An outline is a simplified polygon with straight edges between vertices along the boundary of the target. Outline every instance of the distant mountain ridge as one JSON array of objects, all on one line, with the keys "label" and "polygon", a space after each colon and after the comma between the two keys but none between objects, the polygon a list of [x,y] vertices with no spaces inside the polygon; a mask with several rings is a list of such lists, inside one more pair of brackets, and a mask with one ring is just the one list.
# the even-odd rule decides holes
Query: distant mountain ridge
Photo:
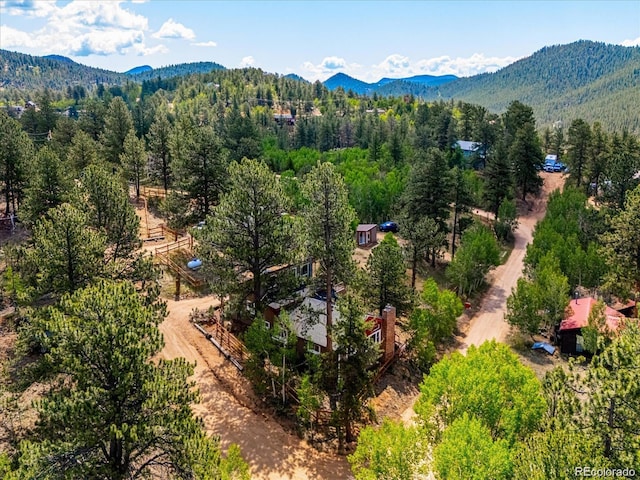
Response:
[{"label": "distant mountain ridge", "polygon": [[405,83],[423,86],[439,86],[458,79],[459,77],[452,75],[435,76],[433,75],[418,75],[399,79],[383,78],[377,82],[369,83],[359,80],[343,73],[337,73],[322,83],[330,90],[334,90],[341,87],[346,91],[350,90],[359,95],[371,95],[379,91],[384,87],[390,84],[401,84]]},{"label": "distant mountain ridge", "polygon": [[121,85],[132,80],[140,82],[160,77],[161,79],[197,73],[207,73],[216,69],[225,69],[222,65],[212,62],[198,62],[173,65],[155,69],[148,66],[140,66],[123,73],[86,66],[60,55],[50,55],[43,57],[34,56],[0,49],[0,87],[9,88],[16,88],[20,90],[40,90],[45,88],[61,90],[69,86],[81,85],[87,87],[93,87],[98,84],[113,85]]},{"label": "distant mountain ridge", "polygon": [[[329,91],[341,87],[361,95],[398,96],[412,95],[425,101],[446,100],[459,100],[484,106],[487,110],[498,113],[504,112],[511,101],[517,100],[533,108],[539,127],[549,126],[560,120],[566,126],[575,118],[581,118],[591,123],[598,121],[606,128],[640,134],[640,118],[637,107],[640,103],[640,47],[626,47],[582,40],[570,44],[548,46],[494,73],[486,73],[460,79],[452,75],[438,76],[422,75],[398,79],[383,78],[372,85],[339,72],[323,83]],[[129,81],[140,82],[208,72],[225,67],[213,62],[202,62],[174,65],[156,69],[137,67],[127,74],[84,66],[62,56],[37,57],[0,49],[0,91],[14,89],[19,93],[46,88],[61,90],[80,84],[93,90],[97,84],[122,85]],[[284,76],[304,81],[301,77],[290,74]]]},{"label": "distant mountain ridge", "polygon": [[147,72],[154,69],[150,66],[148,65],[144,65],[142,66],[138,66],[124,72],[127,75],[136,75],[138,74]]}]

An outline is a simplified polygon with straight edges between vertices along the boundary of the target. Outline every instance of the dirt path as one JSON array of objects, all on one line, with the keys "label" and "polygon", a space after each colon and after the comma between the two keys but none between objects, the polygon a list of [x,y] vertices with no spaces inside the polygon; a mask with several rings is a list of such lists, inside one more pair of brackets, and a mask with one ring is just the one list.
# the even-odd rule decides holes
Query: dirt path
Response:
[{"label": "dirt path", "polygon": [[202,418],[209,433],[220,437],[223,450],[233,442],[239,445],[245,458],[251,466],[252,478],[275,480],[334,479],[346,479],[351,477],[350,470],[345,458],[319,452],[294,435],[286,431],[273,419],[260,413],[253,408],[251,399],[242,394],[249,388],[247,383],[204,337],[188,322],[188,317],[193,308],[205,309],[216,303],[212,297],[167,302],[169,314],[160,327],[166,343],[161,355],[167,359],[182,357],[196,364],[194,378],[201,393],[201,402],[194,407],[196,414]]},{"label": "dirt path", "polygon": [[[465,353],[470,345],[478,346],[486,341],[494,339],[499,342],[505,343],[512,327],[503,319],[506,312],[506,301],[517,281],[522,276],[523,264],[527,245],[531,242],[533,233],[536,223],[544,217],[549,193],[563,187],[565,179],[564,175],[542,172],[541,176],[544,181],[541,195],[530,204],[530,209],[522,212],[519,218],[519,225],[515,233],[515,242],[514,247],[507,261],[492,272],[490,279],[491,286],[486,294],[478,311],[471,320],[468,329],[456,338],[460,344],[459,351]],[[400,416],[405,424],[411,424],[415,418],[414,406],[417,396]],[[475,213],[481,216],[493,216],[485,212],[477,211]]]},{"label": "dirt path", "polygon": [[472,345],[479,345],[488,340],[494,339],[500,342],[505,342],[510,331],[510,327],[504,319],[507,299],[522,274],[527,245],[531,242],[534,229],[537,222],[543,218],[546,211],[546,203],[551,192],[563,186],[564,180],[564,175],[543,172],[541,173],[544,183],[541,196],[534,201],[529,210],[524,212],[519,218],[519,225],[515,233],[515,245],[507,261],[493,271],[490,279],[491,287],[484,297],[479,310],[471,321],[469,328],[458,340],[462,343],[460,351],[464,352]]}]

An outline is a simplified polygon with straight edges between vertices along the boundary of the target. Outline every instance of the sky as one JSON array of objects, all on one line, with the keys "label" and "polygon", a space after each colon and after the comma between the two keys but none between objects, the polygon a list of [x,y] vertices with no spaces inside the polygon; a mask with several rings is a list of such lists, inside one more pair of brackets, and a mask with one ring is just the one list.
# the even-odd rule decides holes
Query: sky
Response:
[{"label": "sky", "polygon": [[271,73],[287,74],[294,73],[310,81],[325,80],[339,71],[372,83],[384,77],[397,78],[423,74],[468,76],[497,70],[546,46],[589,40],[628,46],[640,46],[640,0],[572,0],[439,1],[435,0],[393,1],[295,1],[152,0],[106,1],[72,0],[0,0],[0,48],[35,55],[57,54],[66,56],[81,64],[122,72],[141,65],[149,65],[154,68],[187,62],[212,61],[229,68],[255,67]]}]

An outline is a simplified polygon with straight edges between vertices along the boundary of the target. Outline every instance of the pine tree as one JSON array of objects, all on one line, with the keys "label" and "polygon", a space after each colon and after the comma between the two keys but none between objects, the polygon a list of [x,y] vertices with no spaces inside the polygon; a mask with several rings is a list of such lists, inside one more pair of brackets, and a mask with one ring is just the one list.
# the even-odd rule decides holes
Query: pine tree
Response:
[{"label": "pine tree", "polygon": [[516,131],[515,137],[509,149],[509,158],[512,168],[515,185],[520,191],[522,200],[526,200],[526,194],[537,194],[542,184],[542,180],[538,174],[543,164],[543,157],[539,142],[538,136],[532,123],[525,123],[523,127]]},{"label": "pine tree", "polygon": [[134,130],[132,128],[124,139],[123,151],[120,155],[120,162],[123,166],[128,174],[129,179],[133,180],[136,194],[136,198],[140,198],[140,185],[144,172],[145,167],[147,163],[147,155],[145,149],[145,145],[143,140],[137,138]]},{"label": "pine tree", "polygon": [[172,179],[170,141],[172,133],[172,126],[168,119],[166,108],[162,106],[156,110],[156,114],[154,122],[151,126],[147,137],[152,158],[155,162],[159,162],[159,167],[151,170],[159,170],[159,174],[162,179],[162,183],[166,194]]},{"label": "pine tree", "polygon": [[33,156],[33,145],[27,134],[21,130],[20,124],[8,116],[4,111],[0,111],[0,136],[2,140],[0,144],[0,184],[5,204],[5,216],[10,213],[17,214],[18,208],[26,182],[27,166]]},{"label": "pine tree", "polygon": [[405,312],[411,307],[411,293],[406,283],[406,267],[401,248],[393,235],[388,233],[380,244],[373,250],[366,263],[366,284],[365,289],[369,303],[375,306],[381,316],[386,305],[393,305],[399,315]]},{"label": "pine tree", "polygon": [[33,233],[34,249],[29,253],[33,264],[37,265],[39,272],[37,277],[39,286],[42,293],[52,292],[59,293],[72,292],[87,285],[102,273],[105,244],[105,237],[88,227],[88,215],[67,202],[49,211],[47,216],[35,224]]},{"label": "pine tree", "polygon": [[306,175],[301,188],[306,203],[302,215],[308,235],[308,253],[319,265],[318,276],[327,295],[327,349],[331,351],[332,307],[330,299],[335,285],[340,282],[347,282],[351,279],[354,269],[353,254],[355,247],[352,225],[355,221],[355,213],[348,201],[347,191],[344,181],[333,165],[327,162],[317,166]]},{"label": "pine tree", "polygon": [[116,165],[120,165],[120,156],[124,151],[124,143],[127,136],[133,129],[133,123],[130,111],[121,97],[114,97],[111,101],[105,115],[104,128],[100,136],[103,151],[103,155],[106,160]]},{"label": "pine tree", "polygon": [[572,122],[568,132],[568,141],[569,145],[568,149],[567,162],[570,169],[570,175],[575,179],[577,188],[581,188],[588,161],[589,153],[591,150],[591,130],[589,125],[582,119],[575,119]]},{"label": "pine tree", "polygon": [[[157,327],[162,318],[157,308],[145,304],[130,283],[100,282],[63,298],[58,306],[44,311],[33,323],[32,329],[40,338],[46,353],[44,360],[52,373],[64,373],[66,381],[55,383],[38,404],[39,417],[34,437],[22,444],[20,461],[24,478],[59,478],[138,479],[159,475],[175,478],[222,478],[226,463],[221,457],[217,442],[206,437],[201,422],[194,417],[191,406],[199,397],[190,378],[194,368],[183,359],[152,361],[165,344]],[[241,462],[239,469],[243,479],[247,477],[246,467]]]},{"label": "pine tree", "polygon": [[24,213],[23,217],[31,223],[36,221],[50,209],[55,207],[69,199],[72,183],[66,168],[55,153],[47,147],[43,147],[37,153],[30,177],[30,184],[25,193],[25,201],[22,209]]},{"label": "pine tree", "polygon": [[174,131],[172,143],[176,180],[178,185],[196,205],[193,221],[202,220],[210,213],[212,208],[218,201],[219,196],[226,188],[228,175],[227,170],[227,153],[222,147],[219,137],[212,127],[208,126],[197,127],[182,125]]},{"label": "pine tree", "polygon": [[264,163],[246,159],[239,163],[233,162],[229,167],[229,190],[221,196],[219,204],[213,208],[199,237],[199,253],[204,263],[203,269],[221,295],[225,296],[230,293],[239,293],[242,302],[252,296],[256,314],[261,314],[263,307],[278,298],[277,284],[272,269],[293,261],[296,257],[292,219],[286,216],[288,209],[288,202],[280,182]]}]

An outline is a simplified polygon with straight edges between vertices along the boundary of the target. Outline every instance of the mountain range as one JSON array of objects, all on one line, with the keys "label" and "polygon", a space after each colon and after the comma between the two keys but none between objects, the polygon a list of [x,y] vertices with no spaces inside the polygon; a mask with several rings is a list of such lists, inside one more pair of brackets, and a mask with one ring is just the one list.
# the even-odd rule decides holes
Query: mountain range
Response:
[{"label": "mountain range", "polygon": [[412,84],[416,86],[427,86],[436,87],[458,79],[458,77],[454,75],[432,76],[434,75],[420,75],[399,79],[383,78],[374,83],[367,83],[349,76],[343,73],[337,73],[322,83],[331,91],[341,87],[346,91],[350,90],[359,95],[371,95],[374,93],[380,92],[382,88],[391,84],[396,84],[401,85],[404,83]]},{"label": "mountain range", "polygon": [[[548,46],[494,73],[487,73],[459,79],[453,75],[437,76],[423,75],[397,79],[383,78],[374,83],[367,83],[340,72],[325,81],[324,85],[331,91],[339,87],[360,95],[397,96],[411,95],[428,101],[441,100],[458,100],[481,105],[491,111],[499,113],[505,111],[510,102],[517,100],[532,107],[539,125],[550,125],[558,121],[568,125],[572,119],[580,117],[589,122],[599,121],[606,129],[625,130],[640,134],[640,47],[627,47],[582,40],[570,44]],[[146,66],[137,67],[123,74],[85,66],[58,55],[37,57],[0,49],[0,91],[26,91],[47,88],[60,90],[76,85],[91,87],[101,82],[109,85],[209,72],[224,66],[211,62],[202,62],[174,65],[156,69]],[[289,78],[305,82],[301,77],[289,74]]]}]

